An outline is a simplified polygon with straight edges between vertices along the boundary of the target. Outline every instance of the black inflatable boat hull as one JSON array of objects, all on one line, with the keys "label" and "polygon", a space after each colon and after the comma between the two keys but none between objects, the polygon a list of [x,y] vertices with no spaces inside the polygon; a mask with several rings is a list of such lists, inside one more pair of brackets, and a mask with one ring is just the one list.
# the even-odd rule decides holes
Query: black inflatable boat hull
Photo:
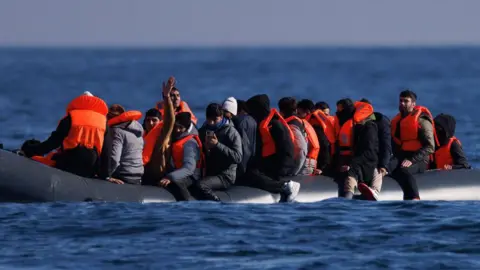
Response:
[{"label": "black inflatable boat hull", "polygon": [[[155,187],[128,185],[119,185],[100,180],[84,178],[52,168],[9,152],[0,150],[0,200],[11,202],[39,202],[62,201],[70,202],[89,201],[132,202],[146,203],[161,202],[172,202],[176,201],[173,195],[164,189]],[[434,171],[427,172],[416,177],[422,200],[480,200],[480,170]],[[322,176],[298,176],[291,179],[301,183],[300,192],[296,199],[299,202],[315,202],[337,197],[337,185],[331,178]],[[280,195],[253,188],[240,186],[235,186],[225,192],[216,192],[223,202],[252,203],[277,203],[280,199]],[[380,200],[403,200],[403,192],[395,180],[385,177],[383,184]]]}]

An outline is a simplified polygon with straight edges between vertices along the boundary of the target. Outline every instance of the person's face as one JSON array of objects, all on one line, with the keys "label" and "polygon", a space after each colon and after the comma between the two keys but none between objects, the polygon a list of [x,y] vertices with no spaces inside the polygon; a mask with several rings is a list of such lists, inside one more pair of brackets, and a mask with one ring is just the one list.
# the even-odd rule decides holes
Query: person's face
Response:
[{"label": "person's face", "polygon": [[411,113],[416,105],[416,102],[414,101],[409,97],[400,97],[399,102],[399,110],[402,114],[406,114]]},{"label": "person's face", "polygon": [[179,107],[181,102],[181,98],[180,94],[178,90],[172,90],[170,94],[170,97],[173,104],[174,108],[178,108]]},{"label": "person's face", "polygon": [[152,116],[147,116],[145,120],[145,128],[147,132],[150,132],[154,127],[160,123],[160,119],[158,117]]},{"label": "person's face", "polygon": [[213,126],[214,126],[218,123],[222,121],[222,117],[221,116],[211,119],[207,119],[206,121],[208,125]]},{"label": "person's face", "polygon": [[174,127],[174,129],[173,130],[176,135],[179,135],[187,131],[187,129],[181,125],[179,125],[175,124]]},{"label": "person's face", "polygon": [[232,119],[233,118],[233,114],[227,111],[224,111],[224,117],[228,119]]},{"label": "person's face", "polygon": [[338,114],[342,112],[344,108],[342,104],[338,104],[336,107],[336,114]]},{"label": "person's face", "polygon": [[327,108],[323,110],[324,114],[328,116],[329,114],[330,116],[330,110],[331,109]]},{"label": "person's face", "polygon": [[301,108],[297,108],[297,116],[302,119],[305,119],[308,115],[310,112],[307,110],[305,110]]}]

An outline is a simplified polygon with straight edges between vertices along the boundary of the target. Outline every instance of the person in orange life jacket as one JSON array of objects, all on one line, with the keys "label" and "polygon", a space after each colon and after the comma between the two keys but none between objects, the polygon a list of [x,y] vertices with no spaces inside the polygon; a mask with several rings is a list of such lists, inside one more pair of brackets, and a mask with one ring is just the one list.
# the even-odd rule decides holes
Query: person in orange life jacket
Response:
[{"label": "person in orange life jacket", "polygon": [[297,105],[297,116],[302,119],[306,119],[308,115],[315,111],[315,106],[312,100],[304,99],[300,101],[299,101]]},{"label": "person in orange life jacket", "polygon": [[[308,153],[307,137],[305,125],[303,121],[296,116],[297,111],[297,107],[296,100],[292,97],[285,97],[279,100],[278,105],[280,113],[285,120],[288,124],[294,135],[294,144],[295,154],[294,158],[296,167],[292,174],[293,176],[298,175],[302,171],[303,174],[304,172],[303,170],[306,165],[307,151]],[[315,168],[311,168],[312,173]]]},{"label": "person in orange life jacket", "polygon": [[145,117],[142,125],[144,130],[145,136],[156,126],[162,121],[162,113],[158,110],[155,108],[151,108],[153,109],[149,109],[145,114]]},{"label": "person in orange life jacket", "polygon": [[472,169],[468,162],[460,142],[455,136],[456,121],[453,116],[445,114],[441,114],[435,117],[434,122],[439,145],[437,145],[432,166],[430,167],[443,170],[460,169]]},{"label": "person in orange life jacket", "polygon": [[325,101],[320,101],[315,104],[315,110],[322,110],[326,116],[330,116],[330,108],[328,104],[329,103],[323,102]]},{"label": "person in orange life jacket", "polygon": [[143,126],[137,121],[142,117],[142,113],[138,111],[126,111],[121,105],[115,104],[109,108],[109,112],[107,116],[108,124],[110,128],[103,147],[101,155],[101,165],[99,175],[100,178],[108,180],[115,183],[122,184],[125,182],[129,184],[141,184],[141,180],[144,172],[142,157],[142,153],[144,144],[142,136],[143,134]]},{"label": "person in orange life jacket", "polygon": [[393,157],[388,167],[391,176],[399,183],[404,193],[404,200],[419,200],[420,197],[414,174],[422,173],[426,170],[430,160],[430,156],[434,153],[436,137],[433,122],[433,117],[427,108],[416,105],[417,96],[412,90],[405,90],[400,93],[399,98],[399,109],[400,113],[392,119],[391,124],[392,143]]},{"label": "person in orange life jacket", "polygon": [[232,118],[232,120],[236,129],[240,135],[242,140],[242,162],[237,165],[236,179],[237,182],[241,182],[243,177],[251,163],[254,159],[252,158],[255,156],[256,150],[257,124],[255,120],[252,116],[248,114],[248,109],[245,100],[237,100],[238,109],[237,111],[237,115]]},{"label": "person in orange life jacket", "polygon": [[213,191],[220,190],[225,190],[235,183],[236,178],[237,164],[241,163],[242,159],[242,150],[241,137],[229,119],[223,116],[224,113],[221,105],[213,103],[207,106],[206,111],[206,121],[203,126],[199,129],[199,134],[200,138],[203,143],[203,152],[205,153],[206,173],[204,178],[197,182],[197,186],[200,193],[200,197],[207,200],[220,201]]},{"label": "person in orange life jacket", "polygon": [[337,175],[335,178],[339,186],[339,197],[343,197],[348,199],[352,199],[356,186],[360,183],[369,183],[372,179],[378,163],[378,130],[373,112],[373,107],[369,104],[361,102],[353,102],[348,98],[337,101],[337,110],[336,114],[339,121],[339,131],[336,155]]},{"label": "person in orange life jacket", "polygon": [[52,156],[56,168],[84,177],[94,177],[98,170],[100,152],[102,149],[105,135],[108,129],[106,116],[108,112],[108,108],[106,104],[102,99],[95,97],[88,91],[72,100],[67,107],[67,114],[59,123],[56,129],[45,142],[37,144],[28,144],[21,148],[26,157],[38,156],[42,156],[58,148],[58,152]]},{"label": "person in orange life jacket", "polygon": [[292,202],[298,194],[300,188],[300,184],[296,182],[283,180],[281,177],[289,176],[295,168],[293,134],[284,120],[276,110],[270,108],[270,101],[267,95],[262,94],[251,97],[247,102],[248,112],[258,123],[256,145],[256,155],[252,161],[243,180],[249,180],[247,184],[267,191],[272,193],[281,194],[281,202]]},{"label": "person in orange life jacket", "polygon": [[202,151],[201,153],[202,144],[198,136],[198,133],[191,120],[191,114],[187,112],[177,113],[175,117],[175,124],[171,141],[171,157],[166,175],[159,183],[159,185],[168,189],[175,196],[177,200],[193,200],[188,188],[201,179],[202,174]]},{"label": "person in orange life jacket", "polygon": [[[196,125],[197,123],[197,119],[191,110],[186,102],[181,99],[181,97],[179,89],[175,87],[173,87],[171,91],[170,95],[175,113],[176,114],[177,114],[181,112],[188,112],[191,114],[192,122]],[[157,108],[164,116],[164,102],[163,101],[157,103]]]},{"label": "person in orange life jacket", "polygon": [[144,166],[144,174],[142,180],[142,185],[158,186],[160,180],[165,176],[167,169],[167,165],[171,157],[171,151],[170,144],[175,122],[175,116],[171,99],[170,98],[170,93],[175,84],[175,79],[172,75],[167,82],[162,84],[162,93],[164,104],[164,111],[163,120],[159,123],[144,136],[143,162]]},{"label": "person in orange life jacket", "polygon": [[[378,200],[379,194],[381,190],[383,179],[388,173],[387,168],[389,164],[392,157],[391,136],[391,132],[390,119],[386,116],[378,112],[374,112],[375,120],[378,128],[379,150],[379,162],[373,176],[370,186],[365,183],[361,183],[357,186],[365,199],[370,200]],[[370,104],[372,103],[368,100],[364,98],[359,101]]]}]

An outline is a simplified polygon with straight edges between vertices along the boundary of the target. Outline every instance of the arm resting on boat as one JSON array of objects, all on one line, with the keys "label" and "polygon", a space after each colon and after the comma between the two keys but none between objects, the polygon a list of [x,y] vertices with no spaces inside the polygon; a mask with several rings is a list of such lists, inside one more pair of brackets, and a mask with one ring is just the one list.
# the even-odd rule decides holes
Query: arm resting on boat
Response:
[{"label": "arm resting on boat", "polygon": [[416,152],[412,158],[412,162],[429,162],[429,156],[434,153],[435,147],[435,141],[433,131],[433,126],[431,120],[426,119],[421,116],[419,120],[420,128],[418,133],[418,137],[422,145],[422,147]]},{"label": "arm resting on boat", "polygon": [[71,124],[71,120],[70,116],[65,116],[59,123],[56,130],[52,132],[49,138],[45,141],[39,144],[35,145],[28,145],[22,149],[27,157],[36,156],[42,156],[56,149],[61,147],[63,141],[68,135],[70,128]]}]

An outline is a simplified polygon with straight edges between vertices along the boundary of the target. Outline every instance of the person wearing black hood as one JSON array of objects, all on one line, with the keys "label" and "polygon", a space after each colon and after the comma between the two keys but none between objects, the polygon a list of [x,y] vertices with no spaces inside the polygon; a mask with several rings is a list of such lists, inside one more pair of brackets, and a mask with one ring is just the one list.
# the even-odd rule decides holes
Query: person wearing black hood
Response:
[{"label": "person wearing black hood", "polygon": [[257,124],[255,120],[248,112],[246,101],[242,100],[237,100],[238,108],[237,115],[232,118],[234,125],[241,137],[242,141],[242,162],[238,164],[237,169],[236,178],[241,181],[246,172],[248,167],[256,153],[256,146]]},{"label": "person wearing black hood", "polygon": [[456,121],[453,116],[445,114],[439,114],[434,120],[435,128],[439,144],[436,149],[432,166],[434,168],[442,170],[459,169],[471,169],[461,145],[460,141],[455,136]]},{"label": "person wearing black hood", "polygon": [[206,123],[200,128],[199,133],[200,138],[203,143],[203,149],[205,154],[206,168],[206,173],[204,178],[197,182],[197,186],[201,194],[201,199],[220,201],[220,198],[212,191],[219,190],[225,190],[235,183],[236,177],[237,166],[242,160],[242,148],[240,136],[229,119],[223,116],[222,106],[218,104],[212,103],[207,106],[206,113]]},{"label": "person wearing black hood", "polygon": [[272,193],[281,194],[281,201],[293,202],[301,187],[298,182],[282,180],[281,177],[290,176],[295,169],[293,135],[287,124],[280,114],[274,109],[270,109],[270,101],[267,95],[261,94],[252,97],[247,101],[247,105],[249,113],[258,123],[256,149],[257,154],[252,165],[248,170],[246,179],[250,180],[252,186],[265,190]]},{"label": "person wearing black hood", "polygon": [[335,158],[336,170],[336,175],[335,179],[339,185],[339,197],[343,197],[348,199],[352,199],[356,187],[359,183],[363,183],[367,184],[371,182],[378,163],[378,130],[373,112],[373,108],[370,104],[362,102],[357,102],[353,103],[351,99],[346,98],[338,101],[336,114],[338,119],[339,129],[337,141],[337,149]]}]

